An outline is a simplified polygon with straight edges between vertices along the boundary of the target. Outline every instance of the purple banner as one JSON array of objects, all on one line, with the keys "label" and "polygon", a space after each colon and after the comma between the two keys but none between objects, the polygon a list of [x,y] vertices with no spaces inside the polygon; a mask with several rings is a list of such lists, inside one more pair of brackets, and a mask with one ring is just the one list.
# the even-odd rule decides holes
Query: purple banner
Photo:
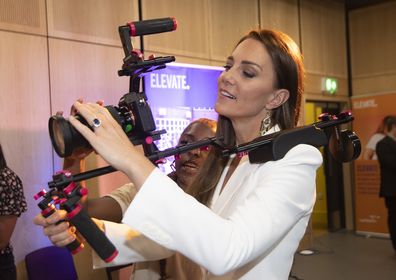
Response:
[{"label": "purple banner", "polygon": [[[202,118],[217,119],[217,114],[214,110],[214,105],[217,98],[217,78],[224,69],[220,67],[206,66],[176,63],[169,63],[165,69],[158,70],[145,75],[144,79],[145,83],[145,91],[156,122],[157,130],[165,129],[168,133],[161,135],[161,140],[156,143],[160,150],[176,146],[181,133],[188,124],[195,119]],[[164,172],[170,172],[169,167],[164,166]]]}]

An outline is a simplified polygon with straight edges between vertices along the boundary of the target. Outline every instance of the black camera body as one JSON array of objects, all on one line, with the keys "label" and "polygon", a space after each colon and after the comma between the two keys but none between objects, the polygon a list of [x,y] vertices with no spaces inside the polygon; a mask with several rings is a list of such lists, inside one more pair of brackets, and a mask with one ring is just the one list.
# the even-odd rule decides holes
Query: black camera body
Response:
[{"label": "black camera body", "polygon": [[133,95],[128,93],[121,98],[119,102],[118,107],[114,106],[105,106],[109,111],[113,117],[120,125],[123,129],[134,145],[142,144],[146,137],[150,136],[154,136],[153,133],[156,129],[155,121],[153,117],[151,109],[144,95],[142,94],[135,94]]}]

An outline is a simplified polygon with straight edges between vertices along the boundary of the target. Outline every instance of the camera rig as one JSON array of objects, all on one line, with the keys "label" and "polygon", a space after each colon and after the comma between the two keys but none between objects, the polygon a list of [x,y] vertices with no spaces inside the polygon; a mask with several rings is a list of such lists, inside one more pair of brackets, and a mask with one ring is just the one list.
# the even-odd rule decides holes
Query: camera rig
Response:
[{"label": "camera rig", "polygon": [[[118,28],[125,55],[123,62],[122,69],[118,71],[118,76],[130,76],[129,93],[125,94],[120,100],[118,111],[112,113],[113,117],[122,114],[130,116],[134,125],[133,129],[129,127],[127,122],[118,121],[134,144],[143,146],[146,157],[156,165],[164,158],[181,154],[194,149],[213,146],[221,150],[224,157],[232,154],[247,155],[251,163],[258,164],[280,159],[291,149],[298,144],[308,144],[317,147],[328,145],[331,153],[335,159],[344,162],[354,160],[359,156],[361,149],[359,137],[349,130],[341,130],[340,125],[353,121],[353,117],[350,111],[343,112],[338,115],[323,114],[319,117],[319,121],[313,124],[284,130],[259,137],[250,142],[230,148],[224,145],[221,138],[215,137],[201,140],[196,142],[159,151],[153,141],[158,140],[164,131],[156,131],[155,122],[144,92],[140,92],[141,78],[143,74],[160,69],[165,68],[166,64],[175,60],[174,56],[144,59],[143,55],[138,51],[134,50],[130,37],[170,31],[176,29],[176,21],[172,18],[165,18],[129,23]],[[57,208],[67,210],[67,218],[76,228],[99,256],[106,262],[112,261],[118,253],[114,246],[92,220],[84,208],[78,202],[87,195],[87,189],[78,184],[78,182],[116,171],[112,166],[108,166],[73,175],[68,171],[63,170],[53,175],[53,180],[48,183],[49,191],[43,190],[36,195],[35,199],[43,198],[38,204],[43,216],[48,218]],[[73,253],[78,252],[84,245],[77,239],[66,247]]]}]

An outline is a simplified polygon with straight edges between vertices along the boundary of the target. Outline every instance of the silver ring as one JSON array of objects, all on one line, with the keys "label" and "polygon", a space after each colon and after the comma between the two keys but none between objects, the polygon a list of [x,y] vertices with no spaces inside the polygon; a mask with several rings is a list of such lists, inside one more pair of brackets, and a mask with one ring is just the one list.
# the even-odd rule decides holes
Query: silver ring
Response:
[{"label": "silver ring", "polygon": [[100,119],[96,118],[94,120],[93,118],[92,125],[97,128],[101,126],[101,122]]}]

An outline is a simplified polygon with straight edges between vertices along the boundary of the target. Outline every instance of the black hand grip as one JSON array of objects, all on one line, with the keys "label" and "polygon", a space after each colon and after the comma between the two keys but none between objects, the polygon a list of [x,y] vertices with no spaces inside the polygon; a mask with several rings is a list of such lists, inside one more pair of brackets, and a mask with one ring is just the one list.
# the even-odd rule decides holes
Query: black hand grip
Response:
[{"label": "black hand grip", "polygon": [[[72,254],[75,254],[82,250],[84,247],[83,243],[81,243],[81,241],[77,238],[72,242],[65,246]],[[54,205],[52,204],[50,204],[46,209],[42,210],[41,215],[45,218],[46,218],[55,213],[56,209]],[[56,223],[57,224],[58,224],[65,221],[66,220],[61,220]]]},{"label": "black hand grip", "polygon": [[81,251],[84,247],[84,244],[82,243],[76,238],[73,242],[68,244],[67,246],[66,244],[66,248],[73,254],[76,254]]},{"label": "black hand grip", "polygon": [[119,254],[115,247],[106,236],[97,226],[92,220],[86,211],[78,204],[67,216],[69,221],[75,226],[78,231],[86,240],[91,246],[93,250],[97,253],[100,258],[106,262],[110,262]]},{"label": "black hand grip", "polygon": [[130,30],[130,36],[139,36],[153,34],[166,32],[175,30],[177,27],[177,22],[175,18],[167,17],[169,18],[152,19],[148,20],[138,21],[128,23]]}]

